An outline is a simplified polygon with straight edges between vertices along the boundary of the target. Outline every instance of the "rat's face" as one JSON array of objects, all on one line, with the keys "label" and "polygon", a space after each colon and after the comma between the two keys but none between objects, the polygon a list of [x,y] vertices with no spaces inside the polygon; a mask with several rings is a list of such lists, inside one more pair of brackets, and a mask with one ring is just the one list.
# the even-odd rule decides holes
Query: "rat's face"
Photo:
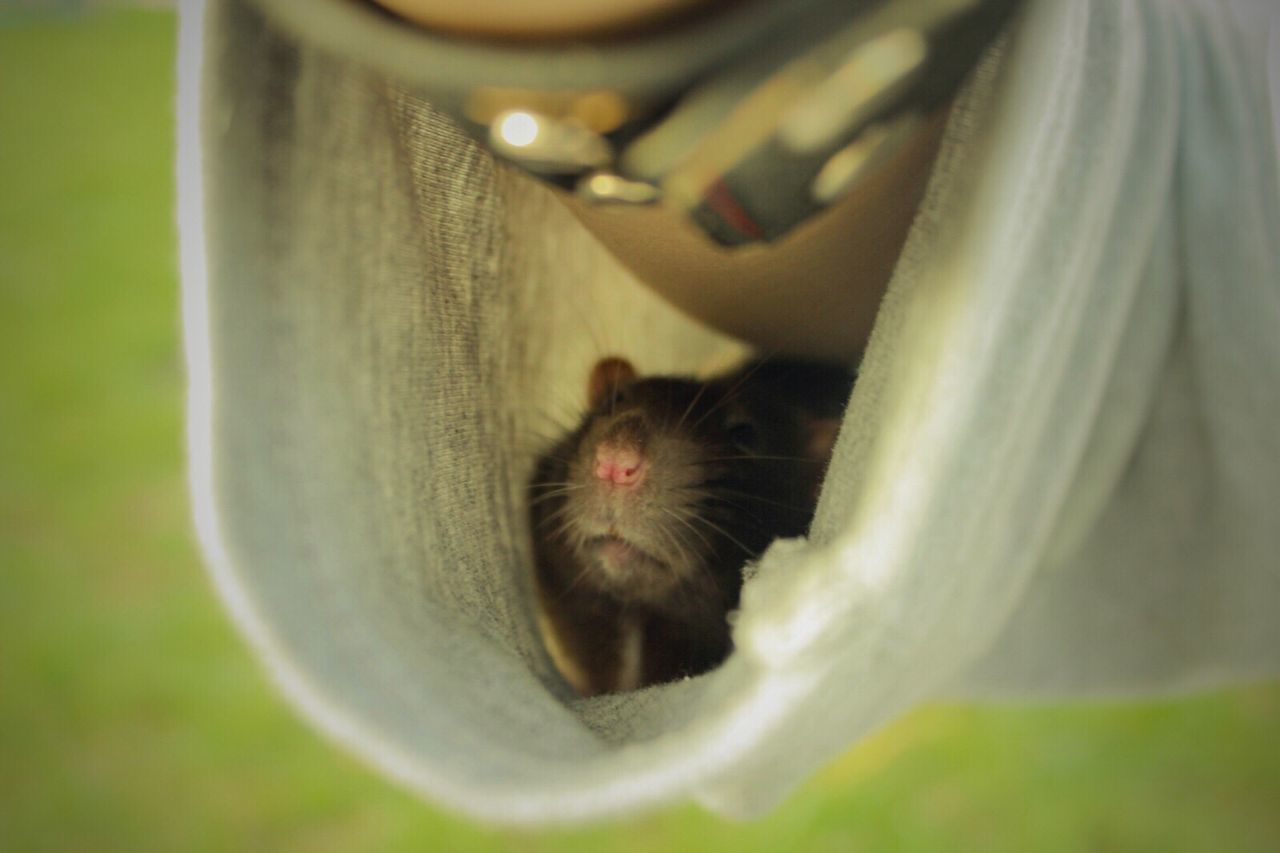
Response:
[{"label": "rat's face", "polygon": [[585,566],[583,581],[609,591],[617,597],[675,609],[736,592],[739,566],[758,555],[774,537],[802,534],[812,511],[813,482],[821,468],[804,454],[804,428],[794,410],[774,404],[761,389],[752,387],[749,375],[704,384],[682,379],[638,379],[629,363],[609,358],[597,364],[588,383],[589,410],[567,463],[565,502],[552,526]]}]

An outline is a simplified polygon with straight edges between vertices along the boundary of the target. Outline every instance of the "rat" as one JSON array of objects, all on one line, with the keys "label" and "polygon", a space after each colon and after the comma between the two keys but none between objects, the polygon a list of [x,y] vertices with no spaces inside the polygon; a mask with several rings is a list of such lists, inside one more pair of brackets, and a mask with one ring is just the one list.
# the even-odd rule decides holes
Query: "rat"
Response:
[{"label": "rat", "polygon": [[629,690],[700,674],[720,664],[733,649],[728,616],[738,605],[744,563],[757,558],[775,538],[805,535],[810,524],[855,373],[842,367],[788,359],[756,359],[710,380],[665,376],[640,378],[628,360],[609,356],[596,362],[587,379],[587,411],[576,427],[539,459],[528,492],[539,622],[548,650],[564,678],[583,696]]}]

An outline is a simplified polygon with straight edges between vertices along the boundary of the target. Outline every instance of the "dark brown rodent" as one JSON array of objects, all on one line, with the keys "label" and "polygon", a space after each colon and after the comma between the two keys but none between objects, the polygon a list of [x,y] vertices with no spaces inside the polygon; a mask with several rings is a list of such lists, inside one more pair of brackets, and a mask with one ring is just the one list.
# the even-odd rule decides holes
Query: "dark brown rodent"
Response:
[{"label": "dark brown rodent", "polygon": [[803,535],[809,526],[831,448],[854,378],[843,368],[789,360],[759,360],[707,382],[671,377],[638,378],[628,361],[608,357],[595,364],[587,383],[589,410],[576,428],[539,460],[529,491],[540,621],[548,649],[564,677],[583,695],[632,689],[701,673],[719,664],[732,649],[727,614],[737,607],[744,563],[756,557],[776,538]]}]

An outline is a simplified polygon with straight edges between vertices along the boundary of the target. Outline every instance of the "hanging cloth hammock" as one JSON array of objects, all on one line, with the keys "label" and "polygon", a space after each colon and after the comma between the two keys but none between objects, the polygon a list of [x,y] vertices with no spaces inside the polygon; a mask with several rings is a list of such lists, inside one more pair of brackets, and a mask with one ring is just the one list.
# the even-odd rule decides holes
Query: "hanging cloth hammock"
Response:
[{"label": "hanging cloth hammock", "polygon": [[[748,573],[731,659],[705,677],[587,701],[570,696],[542,649],[534,617],[521,493],[552,417],[576,404],[587,366],[605,348],[623,351],[650,374],[704,364],[728,345],[652,298],[539,186],[498,166],[410,88],[268,21],[245,0],[185,4],[182,15],[179,179],[193,495],[200,537],[219,592],[286,694],[318,728],[424,796],[485,820],[526,824],[597,818],[693,797],[723,814],[757,815],[864,734],[927,698],[1112,696],[1196,688],[1280,672],[1280,177],[1277,173],[1280,33],[1274,4],[1111,0],[1030,4],[1001,48],[987,56],[954,109],[926,198],[876,323],[809,539],[778,541]],[[626,311],[626,330],[590,328],[613,311]]]}]

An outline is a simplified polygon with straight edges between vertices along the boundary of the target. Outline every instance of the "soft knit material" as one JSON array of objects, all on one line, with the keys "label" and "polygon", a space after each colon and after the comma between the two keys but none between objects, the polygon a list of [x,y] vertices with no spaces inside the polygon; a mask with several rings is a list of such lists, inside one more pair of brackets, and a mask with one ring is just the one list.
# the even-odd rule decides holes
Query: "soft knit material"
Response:
[{"label": "soft knit material", "polygon": [[[211,0],[182,9],[179,173],[193,493],[199,531],[219,591],[286,693],[322,730],[427,797],[480,818],[509,823],[561,822],[627,812],[693,796],[724,814],[757,815],[860,736],[926,698],[1118,696],[1205,687],[1280,672],[1280,74],[1280,19],[1267,1],[1077,0],[1032,3],[975,74],[954,113],[925,200],[876,323],[809,540],[778,541],[749,573],[729,662],[706,676],[625,695],[575,700],[555,675],[536,633],[521,492],[536,453],[577,407],[587,366],[603,351],[628,353],[644,372],[696,369],[732,345],[679,316],[633,281],[539,186],[497,165],[411,89],[265,18],[246,0]],[[625,311],[625,328],[598,320]]]}]

